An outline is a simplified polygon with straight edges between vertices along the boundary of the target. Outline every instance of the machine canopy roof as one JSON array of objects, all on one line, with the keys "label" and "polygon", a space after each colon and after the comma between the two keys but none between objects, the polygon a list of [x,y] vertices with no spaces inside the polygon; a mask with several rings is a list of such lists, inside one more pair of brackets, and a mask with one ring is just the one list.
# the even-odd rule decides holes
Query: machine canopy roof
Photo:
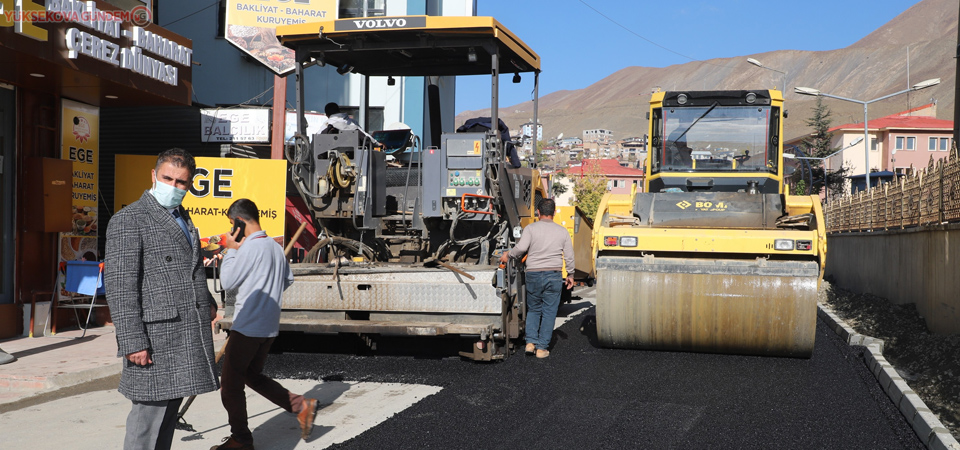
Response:
[{"label": "machine canopy roof", "polygon": [[277,27],[276,34],[282,44],[331,66],[346,69],[352,67],[352,72],[372,76],[435,76],[491,74],[491,54],[499,52],[499,72],[508,73],[540,71],[540,57],[499,22],[491,17],[404,16],[391,17],[354,18],[289,25]]}]

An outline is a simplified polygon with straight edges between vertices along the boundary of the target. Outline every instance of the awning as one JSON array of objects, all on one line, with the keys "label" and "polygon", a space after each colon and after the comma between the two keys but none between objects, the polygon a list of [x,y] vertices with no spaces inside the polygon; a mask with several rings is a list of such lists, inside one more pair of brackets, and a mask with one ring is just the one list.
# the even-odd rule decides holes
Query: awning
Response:
[{"label": "awning", "polygon": [[281,43],[324,64],[370,76],[435,76],[491,74],[491,54],[499,53],[499,71],[504,74],[536,71],[540,71],[540,57],[498,21],[489,17],[404,16],[400,17],[357,18],[305,23],[277,27],[276,34]]}]

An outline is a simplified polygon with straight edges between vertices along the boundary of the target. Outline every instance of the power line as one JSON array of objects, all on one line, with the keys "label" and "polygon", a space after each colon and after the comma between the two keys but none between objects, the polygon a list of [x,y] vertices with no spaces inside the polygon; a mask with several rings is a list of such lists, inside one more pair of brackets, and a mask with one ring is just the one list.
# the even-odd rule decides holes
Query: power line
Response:
[{"label": "power line", "polygon": [[633,35],[653,45],[669,52],[690,60],[720,67],[729,67],[726,66],[715,64],[697,59],[673,50],[643,36],[618,22],[600,11],[583,0],[577,0],[582,4],[609,21]]}]

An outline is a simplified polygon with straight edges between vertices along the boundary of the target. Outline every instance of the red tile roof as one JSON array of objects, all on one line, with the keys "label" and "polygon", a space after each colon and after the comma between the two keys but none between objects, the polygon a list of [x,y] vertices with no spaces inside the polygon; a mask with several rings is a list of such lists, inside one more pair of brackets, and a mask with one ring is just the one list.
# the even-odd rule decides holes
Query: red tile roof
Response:
[{"label": "red tile roof", "polygon": [[[585,159],[581,163],[585,169],[595,165],[599,162],[601,171],[607,176],[644,177],[644,171],[642,170],[624,167],[620,165],[619,161],[615,159],[602,159],[598,160],[594,159]],[[579,167],[573,166],[566,171],[575,174],[579,174]]]},{"label": "red tile roof", "polygon": [[[953,130],[953,121],[937,119],[935,117],[923,116],[907,116],[906,114],[928,107],[932,105],[925,105],[923,106],[904,111],[876,119],[869,120],[868,125],[870,129],[882,130],[887,129],[922,129]],[[863,130],[863,123],[850,123],[834,127],[828,130],[830,132],[842,130]]]}]

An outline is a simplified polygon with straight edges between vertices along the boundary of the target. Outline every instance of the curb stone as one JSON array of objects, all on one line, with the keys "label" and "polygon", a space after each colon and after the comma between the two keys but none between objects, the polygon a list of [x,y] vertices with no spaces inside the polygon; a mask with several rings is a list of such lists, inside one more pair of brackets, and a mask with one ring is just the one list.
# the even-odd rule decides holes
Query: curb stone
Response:
[{"label": "curb stone", "polygon": [[818,302],[818,315],[843,339],[850,345],[864,346],[868,349],[864,354],[865,363],[873,374],[884,391],[905,417],[917,435],[927,448],[933,450],[960,450],[960,444],[920,398],[882,355],[884,340],[857,333],[841,319],[826,305]]}]

